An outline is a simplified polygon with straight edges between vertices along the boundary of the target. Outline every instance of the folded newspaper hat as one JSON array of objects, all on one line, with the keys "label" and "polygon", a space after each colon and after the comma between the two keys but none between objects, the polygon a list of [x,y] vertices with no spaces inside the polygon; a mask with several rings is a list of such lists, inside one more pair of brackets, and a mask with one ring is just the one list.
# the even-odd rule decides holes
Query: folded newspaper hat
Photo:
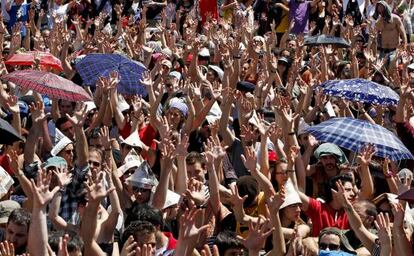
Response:
[{"label": "folded newspaper hat", "polygon": [[135,171],[131,176],[126,179],[127,184],[132,186],[146,189],[150,189],[155,186],[158,185],[158,182],[148,163],[145,160]]},{"label": "folded newspaper hat", "polygon": [[70,139],[63,134],[60,130],[56,128],[56,132],[55,139],[56,143],[54,147],[52,148],[51,153],[52,156],[56,156],[68,145],[72,143],[73,143]]},{"label": "folded newspaper hat", "polygon": [[124,163],[123,165],[118,168],[118,177],[120,177],[128,170],[132,168],[136,168],[140,166],[141,165],[143,161],[142,159],[134,149],[132,149],[125,158]]}]

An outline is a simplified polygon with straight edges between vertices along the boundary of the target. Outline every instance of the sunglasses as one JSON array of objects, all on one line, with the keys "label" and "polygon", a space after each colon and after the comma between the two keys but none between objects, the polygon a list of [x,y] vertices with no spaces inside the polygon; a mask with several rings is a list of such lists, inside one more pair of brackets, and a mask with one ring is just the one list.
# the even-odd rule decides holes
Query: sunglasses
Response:
[{"label": "sunglasses", "polygon": [[88,162],[90,166],[96,167],[100,167],[101,163],[100,165],[100,162],[95,161],[91,161],[89,160]]},{"label": "sunglasses", "polygon": [[148,189],[137,187],[132,187],[133,192],[137,193],[141,193],[150,192],[151,190],[152,189]]},{"label": "sunglasses", "polygon": [[71,154],[75,151],[72,149],[67,150],[63,151],[67,154]]},{"label": "sunglasses", "polygon": [[319,249],[321,250],[325,250],[329,249],[331,251],[338,251],[340,247],[340,245],[334,244],[320,243],[319,245]]}]

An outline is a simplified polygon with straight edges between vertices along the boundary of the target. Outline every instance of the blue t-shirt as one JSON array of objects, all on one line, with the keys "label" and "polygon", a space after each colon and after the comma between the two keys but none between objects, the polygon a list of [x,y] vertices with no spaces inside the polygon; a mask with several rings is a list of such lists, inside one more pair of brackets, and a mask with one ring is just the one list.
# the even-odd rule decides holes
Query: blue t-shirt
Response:
[{"label": "blue t-shirt", "polygon": [[27,4],[17,5],[13,5],[8,13],[9,13],[10,17],[10,19],[8,27],[9,33],[12,33],[12,26],[19,22],[23,22],[22,23],[21,31],[22,37],[26,36],[26,29],[25,24],[28,20],[29,12],[31,3],[25,3]]}]

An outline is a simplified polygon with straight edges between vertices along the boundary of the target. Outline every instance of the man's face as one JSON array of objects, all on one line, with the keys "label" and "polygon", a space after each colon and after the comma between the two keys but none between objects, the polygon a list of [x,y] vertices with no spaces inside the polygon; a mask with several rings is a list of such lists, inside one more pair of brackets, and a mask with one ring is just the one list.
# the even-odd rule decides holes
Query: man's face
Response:
[{"label": "man's face", "polygon": [[132,191],[134,195],[136,203],[141,204],[147,203],[150,199],[151,193],[151,189],[147,189],[136,187],[132,187]]},{"label": "man's face", "polygon": [[225,251],[224,256],[240,256],[244,255],[243,250],[244,249],[238,248],[230,248]]},{"label": "man's face", "polygon": [[322,236],[319,242],[319,249],[321,250],[338,251],[340,248],[340,237],[334,234],[328,234]]},{"label": "man's face", "polygon": [[6,240],[12,243],[16,249],[20,249],[26,247],[28,238],[28,227],[25,225],[18,225],[13,222],[9,222],[7,226],[6,231]]},{"label": "man's face", "polygon": [[205,180],[205,171],[202,167],[202,165],[198,162],[194,163],[196,164],[191,165],[187,165],[187,171],[188,177],[189,179],[193,178],[201,182],[204,182]]},{"label": "man's face", "polygon": [[352,203],[355,199],[356,194],[355,193],[353,185],[351,182],[346,182],[342,185],[344,186],[344,195],[346,199],[347,197],[347,201],[348,200]]},{"label": "man's face", "polygon": [[90,152],[89,153],[89,164],[90,168],[97,172],[101,170],[102,164],[102,159],[98,153],[94,151]]},{"label": "man's face", "polygon": [[148,246],[149,244],[152,248],[156,248],[156,241],[155,232],[153,233],[145,234],[141,234],[135,235],[134,239],[137,243],[137,246],[141,248],[146,244]]},{"label": "man's face", "polygon": [[66,121],[68,122],[63,123],[60,127],[61,132],[67,137],[73,141],[74,139],[75,131],[74,133],[74,128],[71,122],[70,121]]},{"label": "man's face", "polygon": [[59,105],[59,108],[62,114],[67,114],[72,115],[74,110],[72,103],[68,101],[62,100]]},{"label": "man's face", "polygon": [[[325,172],[326,172],[329,174],[330,174],[334,171],[336,171],[337,164],[336,162],[336,158],[332,155],[323,155],[325,156],[321,156],[319,160],[324,168]],[[336,174],[335,172],[334,176]]]}]

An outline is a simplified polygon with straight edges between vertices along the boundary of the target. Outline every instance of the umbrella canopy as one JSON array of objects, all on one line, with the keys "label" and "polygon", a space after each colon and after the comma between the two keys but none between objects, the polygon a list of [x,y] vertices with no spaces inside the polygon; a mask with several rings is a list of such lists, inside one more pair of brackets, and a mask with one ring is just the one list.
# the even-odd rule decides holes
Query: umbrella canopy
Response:
[{"label": "umbrella canopy", "polygon": [[141,85],[140,81],[144,72],[146,69],[142,63],[131,60],[119,54],[89,54],[76,64],[76,68],[85,84],[95,86],[96,83],[99,77],[103,76],[107,76],[113,71],[117,71],[119,75],[120,81],[118,87],[118,92],[125,95],[134,95],[136,94],[146,96],[147,94],[145,87]]},{"label": "umbrella canopy", "polygon": [[12,82],[24,89],[33,90],[41,94],[43,94],[55,99],[63,99],[71,101],[83,101],[92,100],[91,97],[83,88],[64,78],[49,72],[40,71],[34,70],[20,70],[2,76],[1,79]]},{"label": "umbrella canopy", "polygon": [[58,71],[63,71],[62,65],[60,60],[50,53],[46,52],[36,51],[28,51],[30,52],[26,52],[16,53],[10,56],[10,58],[6,61],[5,62],[6,65],[14,65],[29,66],[33,65],[34,62],[36,57],[39,56],[40,58],[40,65],[41,69],[45,70],[48,66]]},{"label": "umbrella canopy", "polygon": [[409,203],[414,203],[414,188],[411,188],[411,189],[405,192],[404,192],[397,197],[397,199],[404,200],[408,202]]},{"label": "umbrella canopy", "polygon": [[373,124],[366,121],[347,117],[348,118],[333,118],[314,126],[309,127],[305,130],[313,135],[318,140],[332,143],[338,146],[357,152],[366,144],[370,143],[374,145],[376,149],[375,155],[393,160],[410,159],[414,159],[414,157],[411,153],[397,137],[390,131],[379,125]]},{"label": "umbrella canopy", "polygon": [[310,46],[323,45],[328,45],[330,44],[339,47],[343,48],[347,48],[351,47],[350,45],[344,38],[327,35],[321,34],[323,35],[311,36],[310,36],[304,39],[304,45]]},{"label": "umbrella canopy", "polygon": [[358,79],[338,80],[330,80],[325,82],[320,85],[323,89],[323,92],[326,94],[343,98],[354,101],[360,101],[366,103],[385,105],[397,105],[399,101],[399,95],[389,87],[364,79]]},{"label": "umbrella canopy", "polygon": [[1,118],[0,119],[0,144],[12,145],[15,142],[21,140],[19,141],[24,141],[24,138],[18,134],[18,133],[8,122]]}]

